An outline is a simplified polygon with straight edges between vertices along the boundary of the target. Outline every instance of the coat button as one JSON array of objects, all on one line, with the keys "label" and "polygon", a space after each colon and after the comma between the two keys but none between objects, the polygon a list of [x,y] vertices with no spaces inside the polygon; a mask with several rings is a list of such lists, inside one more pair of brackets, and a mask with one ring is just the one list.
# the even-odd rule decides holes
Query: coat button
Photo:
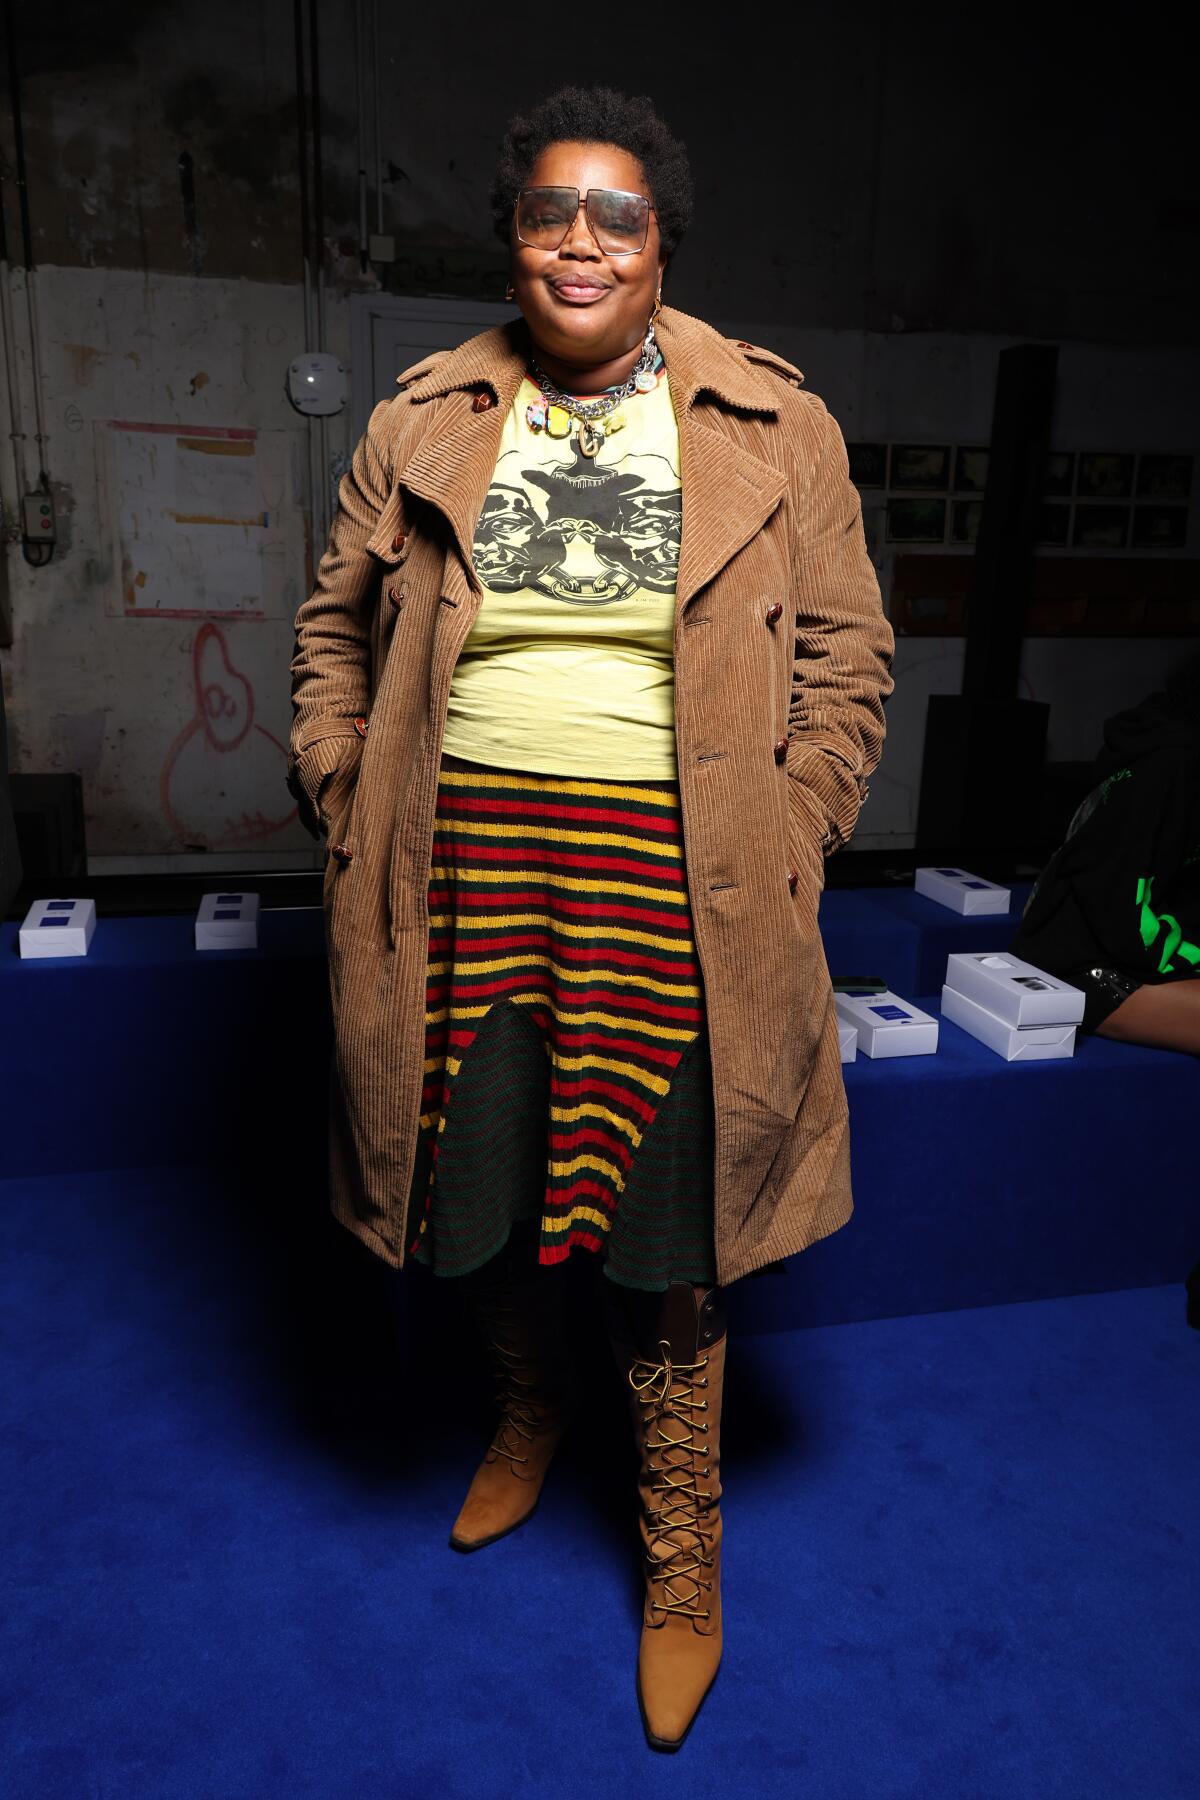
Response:
[{"label": "coat button", "polygon": [[481,413],[491,409],[494,404],[493,396],[487,392],[481,392],[475,395],[472,404],[472,410],[476,413]]},{"label": "coat button", "polygon": [[407,541],[406,534],[402,533],[398,533],[393,537],[392,544],[392,551],[397,553],[403,550]]},{"label": "coat button", "polygon": [[354,717],[353,722],[355,731],[360,737],[365,739],[367,735],[367,719],[363,716],[359,715]]},{"label": "coat button", "polygon": [[777,764],[781,764],[785,762],[787,756],[788,746],[788,742],[786,738],[777,741],[774,745],[773,750],[774,758]]},{"label": "coat button", "polygon": [[393,585],[388,587],[387,593],[390,602],[397,608],[401,606],[403,599],[403,595],[402,590]]},{"label": "coat button", "polygon": [[330,847],[330,854],[338,863],[344,865],[352,861],[353,853],[348,844],[344,842],[338,842]]},{"label": "coat button", "polygon": [[781,602],[775,602],[768,609],[765,615],[765,619],[768,625],[772,626],[781,618],[783,611],[783,607]]},{"label": "coat button", "polygon": [[788,880],[789,891],[794,894],[798,884],[798,873],[795,871],[789,871]]}]

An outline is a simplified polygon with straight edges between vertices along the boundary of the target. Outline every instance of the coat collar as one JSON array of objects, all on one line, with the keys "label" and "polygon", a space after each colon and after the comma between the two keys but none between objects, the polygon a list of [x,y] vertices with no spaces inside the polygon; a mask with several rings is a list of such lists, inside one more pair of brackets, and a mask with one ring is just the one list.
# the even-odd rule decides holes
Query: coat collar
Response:
[{"label": "coat collar", "polygon": [[[751,539],[777,505],[788,484],[783,472],[728,436],[693,406],[700,394],[709,394],[739,414],[775,417],[777,388],[711,326],[675,309],[663,307],[656,325],[679,427],[683,501],[683,521],[676,613]],[[474,389],[490,388],[498,404],[481,412],[451,404],[434,422],[401,477],[404,488],[436,505],[450,522],[471,587],[479,588],[472,564],[472,536],[494,470],[503,427],[527,366],[528,337],[520,319],[479,334],[442,358],[407,387],[409,401],[417,404]]]},{"label": "coat collar", "polygon": [[[664,306],[656,323],[656,333],[667,370],[676,411],[689,410],[700,393],[709,393],[738,411],[772,416],[778,408],[772,386],[733,345],[708,324],[677,309]],[[511,407],[527,365],[528,335],[523,320],[515,320],[490,329],[470,339],[444,357],[408,387],[409,399],[418,403],[460,390],[489,386],[502,408]]]}]

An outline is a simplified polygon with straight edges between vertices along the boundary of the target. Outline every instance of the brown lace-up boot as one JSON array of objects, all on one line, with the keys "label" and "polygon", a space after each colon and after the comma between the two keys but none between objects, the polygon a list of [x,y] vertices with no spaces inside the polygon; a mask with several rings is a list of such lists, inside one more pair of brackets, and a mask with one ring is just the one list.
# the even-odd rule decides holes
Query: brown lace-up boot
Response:
[{"label": "brown lace-up boot", "polygon": [[562,1271],[540,1267],[526,1234],[515,1232],[503,1250],[479,1270],[460,1278],[468,1308],[485,1340],[495,1386],[499,1420],[493,1439],[476,1473],[451,1532],[450,1545],[458,1551],[472,1551],[492,1543],[523,1524],[535,1510],[549,1465],[577,1405],[577,1386],[565,1330],[565,1300]]},{"label": "brown lace-up boot", "polygon": [[720,1429],[725,1347],[724,1295],[719,1287],[696,1291],[689,1282],[673,1282],[661,1296],[619,1289],[605,1281],[610,1338],[628,1383],[640,1460],[639,1489],[646,1589],[638,1667],[638,1696],[647,1738],[654,1749],[677,1751],[717,1673],[722,1654]]}]

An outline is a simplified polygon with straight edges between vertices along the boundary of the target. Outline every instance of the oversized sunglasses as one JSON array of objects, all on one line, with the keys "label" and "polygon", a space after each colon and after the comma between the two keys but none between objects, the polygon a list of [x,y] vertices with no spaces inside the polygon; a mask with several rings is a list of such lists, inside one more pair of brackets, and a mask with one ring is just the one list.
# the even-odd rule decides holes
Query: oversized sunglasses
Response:
[{"label": "oversized sunglasses", "polygon": [[603,188],[591,188],[583,195],[574,187],[542,186],[520,191],[515,208],[516,236],[521,243],[549,252],[560,247],[573,227],[582,203],[589,227],[600,249],[607,255],[624,255],[639,252],[647,242],[649,214],[654,210],[648,198],[640,194]]}]

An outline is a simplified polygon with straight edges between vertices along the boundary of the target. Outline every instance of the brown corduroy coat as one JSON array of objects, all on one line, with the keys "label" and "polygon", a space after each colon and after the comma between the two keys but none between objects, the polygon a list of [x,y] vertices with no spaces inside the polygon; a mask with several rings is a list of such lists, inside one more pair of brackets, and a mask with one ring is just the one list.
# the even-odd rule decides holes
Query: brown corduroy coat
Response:
[{"label": "brown corduroy coat", "polygon": [[[725,1285],[832,1232],[851,1214],[847,1110],[830,982],[816,920],[826,855],[849,839],[882,747],[892,648],[839,428],[790,363],[666,307],[656,327],[679,425],[683,515],[675,621],[676,741],[688,888],[708,1021],[715,1104],[714,1222],[718,1278]],[[307,826],[332,841],[323,886],[336,1043],[331,1094],[331,1202],[335,1215],[390,1265],[404,1264],[407,1203],[417,1138],[424,1061],[428,878],[441,747],[452,671],[483,598],[471,561],[475,525],[494,470],[502,427],[527,363],[521,323],[488,331],[405,372],[397,396],[376,406],[340,490],[338,511],[312,596],[298,609],[288,781]]]}]

